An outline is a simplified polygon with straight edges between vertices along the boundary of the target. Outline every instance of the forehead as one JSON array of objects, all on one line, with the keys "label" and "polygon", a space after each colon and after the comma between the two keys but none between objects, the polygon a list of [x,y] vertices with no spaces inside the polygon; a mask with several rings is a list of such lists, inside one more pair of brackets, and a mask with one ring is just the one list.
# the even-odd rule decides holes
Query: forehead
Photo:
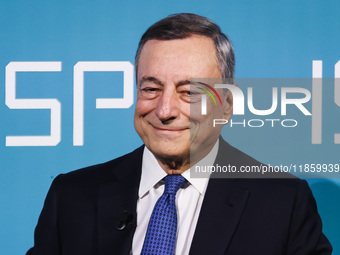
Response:
[{"label": "forehead", "polygon": [[147,41],[142,50],[139,60],[139,67],[137,76],[139,80],[145,76],[160,77],[166,79],[175,77],[172,76],[180,76],[181,79],[185,78],[187,79],[194,78],[211,77],[211,75],[218,77],[220,76],[216,54],[216,49],[213,41],[210,37],[194,35],[184,39],[166,40],[151,40]]}]

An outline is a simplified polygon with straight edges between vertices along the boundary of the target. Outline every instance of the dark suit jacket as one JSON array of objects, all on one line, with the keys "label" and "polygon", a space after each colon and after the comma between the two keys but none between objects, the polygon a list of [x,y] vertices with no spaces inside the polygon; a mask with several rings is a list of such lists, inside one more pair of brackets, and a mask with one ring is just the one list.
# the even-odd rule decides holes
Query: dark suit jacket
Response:
[{"label": "dark suit jacket", "polygon": [[[228,254],[233,255],[259,255],[294,254],[298,255],[311,254],[331,254],[332,249],[327,239],[322,233],[322,225],[313,196],[306,182],[296,178],[270,179],[223,178],[225,179],[210,179],[198,221],[190,252],[191,255],[209,254],[214,255]],[[63,175],[59,175],[53,182],[49,191],[35,231],[35,245],[26,253],[30,255],[83,255],[98,254],[103,255],[130,254],[134,232],[136,225],[136,205],[141,172],[143,146],[131,153],[106,163],[90,167]],[[216,163],[220,165],[259,165],[260,163],[229,145],[221,139]]]}]

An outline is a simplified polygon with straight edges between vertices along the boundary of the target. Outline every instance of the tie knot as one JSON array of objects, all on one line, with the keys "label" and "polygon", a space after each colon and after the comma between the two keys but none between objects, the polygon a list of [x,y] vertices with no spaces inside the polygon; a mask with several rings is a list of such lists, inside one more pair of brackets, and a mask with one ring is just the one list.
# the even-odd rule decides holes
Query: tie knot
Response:
[{"label": "tie knot", "polygon": [[188,181],[181,175],[168,175],[164,178],[165,182],[165,189],[164,193],[169,194],[176,195],[177,191]]}]

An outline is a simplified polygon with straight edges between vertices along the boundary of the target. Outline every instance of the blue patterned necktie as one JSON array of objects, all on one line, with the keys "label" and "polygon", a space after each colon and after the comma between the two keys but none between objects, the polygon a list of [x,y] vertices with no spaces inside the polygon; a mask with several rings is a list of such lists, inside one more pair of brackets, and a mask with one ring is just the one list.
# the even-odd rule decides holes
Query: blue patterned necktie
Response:
[{"label": "blue patterned necktie", "polygon": [[177,191],[187,182],[185,178],[181,175],[168,175],[164,178],[165,184],[165,189],[163,194],[158,200],[153,210],[149,223],[143,246],[142,250],[141,255],[174,255],[175,251],[176,242],[177,226],[177,214],[175,200]]}]

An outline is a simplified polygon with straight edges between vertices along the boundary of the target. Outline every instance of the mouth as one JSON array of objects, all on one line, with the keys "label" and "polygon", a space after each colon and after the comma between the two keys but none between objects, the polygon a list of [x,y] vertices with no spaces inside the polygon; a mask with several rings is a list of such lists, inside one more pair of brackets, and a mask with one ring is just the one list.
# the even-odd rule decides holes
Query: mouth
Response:
[{"label": "mouth", "polygon": [[181,133],[188,129],[189,128],[185,128],[169,127],[158,127],[151,124],[150,124],[156,132],[167,133]]}]

